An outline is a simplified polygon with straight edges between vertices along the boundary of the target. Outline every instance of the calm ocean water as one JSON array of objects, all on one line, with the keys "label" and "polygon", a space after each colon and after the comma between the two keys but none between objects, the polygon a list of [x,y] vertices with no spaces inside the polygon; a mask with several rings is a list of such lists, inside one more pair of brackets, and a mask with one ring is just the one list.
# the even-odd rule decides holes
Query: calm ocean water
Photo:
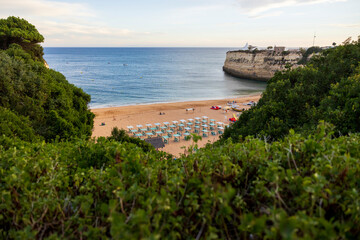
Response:
[{"label": "calm ocean water", "polygon": [[90,108],[94,108],[164,102],[174,102],[192,100],[219,99],[229,97],[245,95],[263,91],[266,87],[266,83],[255,81],[235,78],[225,74],[222,70],[227,51],[233,49],[223,48],[46,48],[44,57],[50,67],[64,74],[69,82],[81,88],[91,96]]}]

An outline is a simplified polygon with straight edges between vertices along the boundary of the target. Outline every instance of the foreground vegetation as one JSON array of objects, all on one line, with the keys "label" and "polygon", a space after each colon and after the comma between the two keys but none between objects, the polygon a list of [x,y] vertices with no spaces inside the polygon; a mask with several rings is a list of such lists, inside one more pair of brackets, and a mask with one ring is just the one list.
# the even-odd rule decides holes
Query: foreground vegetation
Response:
[{"label": "foreground vegetation", "polygon": [[[189,154],[176,159],[167,153],[157,151],[150,145],[138,139],[129,137],[123,130],[114,129],[110,138],[89,139],[94,117],[86,106],[91,98],[80,89],[68,83],[60,73],[45,68],[42,60],[29,52],[21,37],[0,51],[0,239],[245,239],[357,239],[360,235],[360,161],[359,108],[360,100],[359,41],[323,53],[304,68],[277,74],[271,81],[258,105],[243,114],[238,122],[228,129],[220,142],[198,150],[195,144],[188,149]],[[24,20],[10,18],[0,21],[0,45],[5,46],[2,39],[11,39],[12,31],[2,31],[17,22],[16,29],[26,36],[29,29],[34,34],[34,29]]]},{"label": "foreground vegetation", "polygon": [[264,238],[277,239],[354,238],[360,234],[359,193],[360,158],[359,135],[334,138],[323,123],[315,134],[305,138],[292,133],[281,141],[270,144],[258,139],[247,138],[244,142],[235,144],[229,141],[220,147],[209,146],[203,150],[175,160],[159,152],[144,152],[134,144],[115,142],[101,139],[96,143],[92,141],[79,141],[75,143],[34,143],[12,142],[13,146],[0,149],[2,198],[1,215],[2,237],[7,238],[41,238],[45,237],[72,238],[101,238],[132,239],[147,238],[192,239],[198,237],[209,239],[260,239]]}]

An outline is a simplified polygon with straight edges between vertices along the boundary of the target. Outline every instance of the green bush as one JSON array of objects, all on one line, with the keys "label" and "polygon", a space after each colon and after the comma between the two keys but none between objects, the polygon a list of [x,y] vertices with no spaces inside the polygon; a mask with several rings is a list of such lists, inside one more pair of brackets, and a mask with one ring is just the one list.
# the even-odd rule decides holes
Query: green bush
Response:
[{"label": "green bush", "polygon": [[355,75],[346,79],[342,79],[341,81],[337,83],[332,85],[328,96],[322,100],[320,104],[320,108],[324,114],[324,119],[336,126],[336,131],[340,134],[347,134],[353,132],[360,132],[360,69],[359,67],[358,74]]},{"label": "green bush", "polygon": [[121,130],[116,127],[112,130],[110,138],[109,136],[108,139],[110,140],[114,140],[118,142],[127,142],[132,143],[138,146],[145,152],[149,152],[156,149],[152,146],[152,145],[138,138],[134,138],[129,136],[126,132],[125,130],[121,129]]},{"label": "green bush", "polygon": [[31,124],[27,117],[17,115],[11,111],[2,107],[0,107],[0,135],[4,135],[13,138],[19,138],[28,141],[32,141],[37,140],[37,138],[33,128],[32,129]]},{"label": "green bush", "polygon": [[144,153],[142,149],[131,143],[119,143],[102,138],[98,142],[81,140],[70,143],[23,143],[23,147],[11,147],[6,150],[0,146],[1,187],[0,220],[2,238],[43,238],[47,237],[66,238],[102,238],[133,239],[148,238],[193,239],[197,237],[205,239],[292,239],[296,238],[311,239],[355,239],[360,233],[359,191],[360,135],[355,135],[333,138],[331,131],[322,123],[316,133],[305,138],[292,132],[281,141],[270,143],[258,139],[248,138],[242,143],[227,142],[220,146],[209,145],[193,154],[175,160],[164,157],[161,152]]},{"label": "green bush", "polygon": [[63,139],[69,139],[84,136],[90,137],[93,126],[93,121],[94,115],[90,111],[87,106],[90,101],[90,96],[78,88],[71,84],[69,84],[63,75],[53,70],[46,68],[42,62],[34,61],[31,56],[27,53],[18,45],[12,44],[9,49],[0,52],[0,107],[7,108],[20,117],[22,116],[28,118],[31,126],[37,135],[42,137],[48,141],[58,138]]}]

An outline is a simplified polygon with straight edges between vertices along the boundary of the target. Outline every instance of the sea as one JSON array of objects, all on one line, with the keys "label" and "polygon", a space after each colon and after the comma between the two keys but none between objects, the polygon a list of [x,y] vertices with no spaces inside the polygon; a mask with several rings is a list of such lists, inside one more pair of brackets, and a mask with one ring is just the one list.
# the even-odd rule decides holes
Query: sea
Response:
[{"label": "sea", "polygon": [[99,108],[130,105],[201,100],[221,99],[231,97],[245,96],[263,91],[266,86],[265,82],[236,78],[224,73],[222,69],[226,56],[226,52],[234,48],[61,48],[45,47],[44,52],[44,57],[51,69],[61,72],[69,82],[81,88],[91,96],[90,108]]}]

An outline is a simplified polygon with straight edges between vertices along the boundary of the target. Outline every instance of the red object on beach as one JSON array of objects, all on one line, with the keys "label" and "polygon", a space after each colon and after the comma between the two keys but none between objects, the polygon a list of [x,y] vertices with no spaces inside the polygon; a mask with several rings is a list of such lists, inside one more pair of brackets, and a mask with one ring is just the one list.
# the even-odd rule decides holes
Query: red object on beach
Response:
[{"label": "red object on beach", "polygon": [[228,119],[230,120],[228,121],[235,122],[236,122],[236,119],[233,117]]},{"label": "red object on beach", "polygon": [[215,110],[219,110],[221,108],[218,106],[213,106],[209,109]]}]

